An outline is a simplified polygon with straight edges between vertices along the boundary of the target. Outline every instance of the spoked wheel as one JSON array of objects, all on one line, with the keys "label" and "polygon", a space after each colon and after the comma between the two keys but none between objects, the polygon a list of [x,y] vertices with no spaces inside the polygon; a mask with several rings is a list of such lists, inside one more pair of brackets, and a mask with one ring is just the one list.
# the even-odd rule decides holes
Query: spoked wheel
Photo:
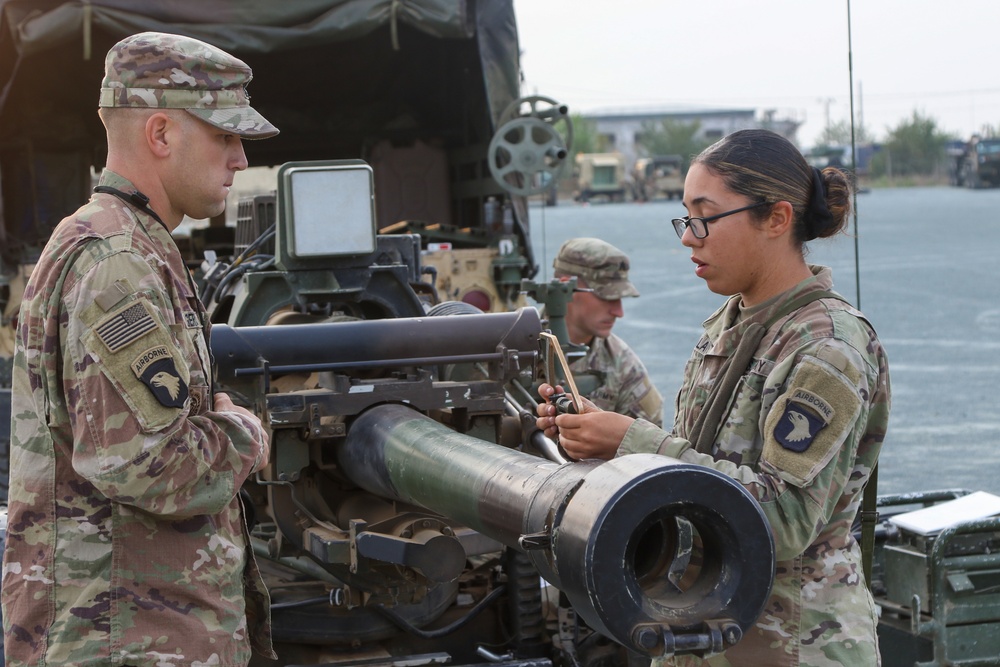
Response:
[{"label": "spoked wheel", "polygon": [[524,196],[536,194],[555,187],[555,181],[563,172],[573,141],[573,128],[567,106],[545,96],[529,96],[520,98],[509,104],[498,119],[499,128],[491,141],[488,152],[488,162],[491,173],[499,185],[512,194]]},{"label": "spoked wheel", "polygon": [[556,177],[565,163],[568,152],[561,136],[549,123],[533,118],[526,117],[513,120],[502,126],[491,141],[488,151],[488,162],[491,173],[496,181],[511,193],[524,196],[539,193],[546,189]]}]

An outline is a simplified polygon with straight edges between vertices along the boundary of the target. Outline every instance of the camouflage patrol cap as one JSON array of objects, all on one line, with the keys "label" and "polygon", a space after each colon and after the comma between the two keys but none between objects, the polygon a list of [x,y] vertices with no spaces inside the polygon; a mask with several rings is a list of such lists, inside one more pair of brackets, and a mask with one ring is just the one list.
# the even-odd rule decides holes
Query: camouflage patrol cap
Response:
[{"label": "camouflage patrol cap", "polygon": [[107,54],[99,107],[161,108],[185,109],[196,117],[216,127],[249,139],[261,139],[277,135],[279,130],[250,106],[245,87],[252,78],[251,68],[244,62],[209,44],[189,37],[157,32],[144,32],[126,38],[117,43]]},{"label": "camouflage patrol cap", "polygon": [[556,271],[583,279],[599,298],[607,300],[614,300],[626,297],[639,297],[639,292],[628,279],[629,261],[627,255],[616,247],[600,239],[594,238],[576,238],[565,241],[552,265]]}]

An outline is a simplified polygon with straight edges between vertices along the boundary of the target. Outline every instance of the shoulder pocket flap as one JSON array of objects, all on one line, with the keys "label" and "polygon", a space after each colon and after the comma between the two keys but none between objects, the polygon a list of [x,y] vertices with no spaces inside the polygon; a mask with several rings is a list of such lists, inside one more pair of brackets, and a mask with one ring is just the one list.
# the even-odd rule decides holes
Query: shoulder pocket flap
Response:
[{"label": "shoulder pocket flap", "polygon": [[143,432],[154,432],[167,426],[177,419],[187,402],[190,371],[184,358],[177,348],[168,330],[154,317],[146,299],[140,298],[127,303],[102,319],[84,335],[83,342],[106,376],[133,411]]},{"label": "shoulder pocket flap", "polygon": [[831,459],[854,427],[862,402],[857,390],[843,375],[822,361],[807,358],[800,363],[790,378],[786,391],[775,402],[768,413],[765,423],[763,458],[779,470],[788,482],[800,486],[808,484]]}]

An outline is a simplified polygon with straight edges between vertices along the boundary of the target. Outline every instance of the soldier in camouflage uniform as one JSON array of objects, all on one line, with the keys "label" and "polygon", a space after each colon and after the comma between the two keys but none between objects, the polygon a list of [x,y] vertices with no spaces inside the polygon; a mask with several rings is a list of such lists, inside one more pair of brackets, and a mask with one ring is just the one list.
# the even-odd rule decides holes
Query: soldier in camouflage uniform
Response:
[{"label": "soldier in camouflage uniform", "polygon": [[109,51],[99,105],[109,142],[107,167],[91,200],[57,226],[31,275],[19,320],[13,386],[10,511],[1,587],[7,666],[247,665],[253,648],[272,658],[267,594],[253,558],[239,491],[246,478],[268,462],[268,437],[259,419],[222,393],[213,394],[207,316],[171,233],[186,215],[197,220],[222,214],[235,172],[248,166],[240,139],[272,137],[278,131],[249,106],[244,87],[252,77],[247,64],[204,42],[173,35],[144,33],[124,39]]},{"label": "soldier in camouflage uniform", "polygon": [[578,290],[568,305],[565,319],[571,343],[589,347],[585,356],[572,362],[569,369],[575,374],[594,372],[603,377],[601,384],[586,397],[603,410],[609,410],[636,418],[641,418],[660,426],[662,422],[662,397],[650,380],[646,368],[633,350],[611,330],[616,320],[624,315],[621,299],[625,297],[639,297],[638,291],[628,278],[629,260],[623,252],[611,244],[596,238],[575,238],[564,243],[553,263],[554,277],[564,279],[576,276]]},{"label": "soldier in camouflage uniform", "polygon": [[[835,168],[813,169],[789,141],[764,129],[733,132],[696,158],[686,178],[684,203],[692,216],[674,220],[674,226],[712,292],[734,295],[705,322],[705,332],[689,360],[678,396],[675,422],[669,434],[651,424],[590,408],[582,415],[555,415],[549,405],[540,404],[538,426],[559,437],[562,448],[575,457],[604,457],[649,451],[723,471],[744,485],[759,502],[773,529],[777,558],[774,588],[762,614],[735,647],[706,659],[685,655],[653,661],[668,665],[853,667],[879,665],[875,606],[863,576],[860,549],[850,530],[886,434],[891,399],[886,355],[869,321],[833,291],[830,270],[805,263],[804,242],[834,235],[847,224],[852,189],[844,173]],[[542,386],[542,397],[552,395],[552,387]]]}]

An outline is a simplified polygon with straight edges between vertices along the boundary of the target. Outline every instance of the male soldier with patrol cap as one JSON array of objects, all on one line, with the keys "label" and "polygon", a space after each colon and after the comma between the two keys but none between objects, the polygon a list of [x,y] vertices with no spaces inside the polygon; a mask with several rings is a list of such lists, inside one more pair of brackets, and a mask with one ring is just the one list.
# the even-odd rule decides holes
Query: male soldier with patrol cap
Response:
[{"label": "male soldier with patrol cap", "polygon": [[574,238],[564,243],[553,263],[554,277],[565,280],[576,276],[578,288],[567,308],[565,319],[571,343],[589,346],[585,357],[575,360],[569,368],[575,374],[594,370],[605,377],[596,390],[585,396],[602,409],[616,412],[662,425],[662,397],[650,380],[644,365],[632,349],[619,337],[611,332],[616,320],[624,316],[622,297],[639,297],[639,292],[628,279],[629,259],[620,249],[604,241],[596,238]]},{"label": "male soldier with patrol cap", "polygon": [[255,564],[238,493],[244,480],[268,462],[268,436],[258,418],[222,393],[213,393],[206,313],[171,234],[185,215],[200,220],[222,213],[235,173],[248,167],[241,140],[271,137],[279,131],[250,106],[244,88],[253,76],[247,64],[208,44],[178,35],[143,33],[123,39],[108,52],[99,105],[108,140],[107,166],[91,200],[57,226],[30,277],[19,319],[13,382],[10,503],[2,587],[6,664],[10,667],[41,664],[66,666],[247,665],[253,649],[272,659],[267,594]]}]

